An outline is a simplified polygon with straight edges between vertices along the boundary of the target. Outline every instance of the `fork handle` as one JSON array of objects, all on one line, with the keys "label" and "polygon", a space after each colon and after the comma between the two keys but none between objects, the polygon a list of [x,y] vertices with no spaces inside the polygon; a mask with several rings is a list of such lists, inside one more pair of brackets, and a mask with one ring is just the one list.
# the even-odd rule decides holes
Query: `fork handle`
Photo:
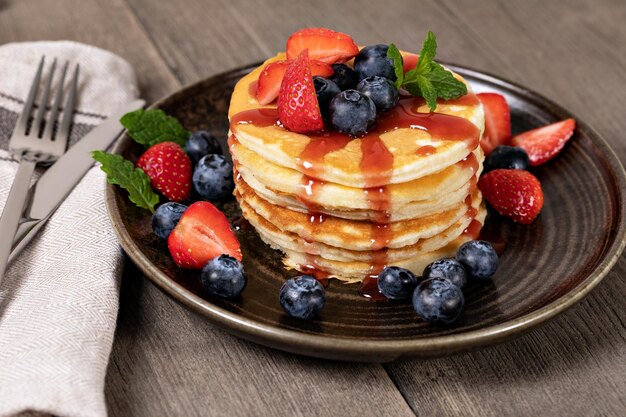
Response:
[{"label": "fork handle", "polygon": [[0,218],[0,233],[2,237],[0,240],[0,286],[4,276],[12,246],[13,238],[17,230],[23,211],[27,197],[30,183],[36,164],[36,162],[22,156],[20,163],[6,202],[4,209]]}]

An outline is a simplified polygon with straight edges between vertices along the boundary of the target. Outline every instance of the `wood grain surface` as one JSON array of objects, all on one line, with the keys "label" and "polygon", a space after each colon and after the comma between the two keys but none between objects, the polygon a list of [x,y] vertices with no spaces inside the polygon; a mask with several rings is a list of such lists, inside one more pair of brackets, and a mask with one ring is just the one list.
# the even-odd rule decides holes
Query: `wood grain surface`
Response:
[{"label": "wood grain surface", "polygon": [[[123,276],[118,329],[108,372],[106,393],[111,416],[264,416],[268,415],[293,416],[469,416],[619,416],[626,411],[626,257],[622,257],[612,272],[583,302],[543,327],[512,342],[478,351],[430,361],[409,361],[383,365],[351,364],[316,360],[278,352],[237,339],[216,328],[163,295],[129,263]],[[288,34],[303,26],[326,26],[349,33],[361,44],[394,42],[403,49],[417,50],[426,30],[431,29],[438,35],[440,58],[496,74],[538,91],[582,117],[609,141],[623,162],[626,158],[624,109],[626,105],[626,4],[623,0],[498,2],[494,1],[391,1],[382,3],[369,1],[181,0],[174,2],[150,0],[0,0],[0,43],[29,40],[70,39],[93,44],[120,54],[135,66],[144,98],[150,102],[187,84],[225,70],[260,60],[283,48]]]}]

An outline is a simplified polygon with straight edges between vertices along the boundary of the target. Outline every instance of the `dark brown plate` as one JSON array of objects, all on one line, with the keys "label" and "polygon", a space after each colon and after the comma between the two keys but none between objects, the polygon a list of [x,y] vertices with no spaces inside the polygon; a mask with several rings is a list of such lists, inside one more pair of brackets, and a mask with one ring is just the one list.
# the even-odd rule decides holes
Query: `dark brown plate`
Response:
[{"label": "dark brown plate", "polygon": [[[417,317],[409,303],[369,301],[357,295],[357,285],[345,285],[333,279],[327,289],[327,304],[319,319],[307,322],[288,317],[282,311],[278,301],[279,288],[284,280],[298,273],[283,268],[280,254],[262,243],[251,227],[239,222],[236,202],[230,202],[221,206],[238,228],[249,284],[240,298],[232,301],[213,298],[201,290],[198,272],[185,271],[176,267],[169,255],[166,245],[155,237],[151,230],[149,213],[130,204],[123,189],[107,186],[107,206],[115,229],[126,252],[148,277],[167,294],[216,324],[243,338],[272,347],[301,354],[334,359],[382,362],[409,356],[437,356],[503,341],[523,333],[552,318],[583,298],[606,274],[616,261],[625,245],[625,200],[626,180],[622,166],[606,142],[578,118],[578,127],[573,139],[556,159],[535,171],[542,183],[545,194],[545,206],[539,218],[530,226],[518,225],[497,216],[489,216],[488,227],[507,239],[507,248],[500,260],[500,267],[490,284],[469,286],[465,292],[466,306],[460,322],[450,327],[439,327],[426,324]],[[231,92],[236,82],[255,65],[215,76],[186,88],[153,105],[178,118],[188,130],[204,129],[213,132],[225,141],[228,128],[227,113]],[[472,83],[476,91],[492,91],[504,94],[510,103],[514,133],[572,116],[558,105],[524,88],[486,74],[458,66],[450,66]],[[116,146],[115,151],[133,159],[141,149],[125,136]]]}]

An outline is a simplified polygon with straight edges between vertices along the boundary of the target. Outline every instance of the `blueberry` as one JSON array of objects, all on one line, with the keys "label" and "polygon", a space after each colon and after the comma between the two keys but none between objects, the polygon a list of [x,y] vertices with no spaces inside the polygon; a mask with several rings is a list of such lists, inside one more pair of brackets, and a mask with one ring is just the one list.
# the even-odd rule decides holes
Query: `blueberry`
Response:
[{"label": "blueberry", "polygon": [[364,47],[355,58],[354,63],[354,70],[358,73],[361,80],[371,76],[380,76],[395,81],[396,77],[392,59],[387,57],[388,45],[382,44],[377,44]]},{"label": "blueberry", "polygon": [[376,119],[376,107],[373,101],[368,97],[356,90],[346,90],[335,96],[331,102],[329,108],[329,116],[330,122],[335,129],[341,132],[354,136],[360,136],[366,133],[373,125]]},{"label": "blueberry", "polygon": [[349,89],[354,89],[359,81],[359,76],[353,69],[348,66],[344,64],[334,64],[330,66],[334,69],[334,74],[330,78],[331,81],[335,82],[342,92],[343,91]]},{"label": "blueberry", "polygon": [[510,146],[502,145],[497,147],[485,158],[483,174],[496,169],[509,169],[528,170],[530,163],[529,158],[526,152],[522,148]]},{"label": "blueberry", "polygon": [[406,299],[410,298],[417,285],[418,281],[415,275],[410,271],[406,269],[394,266],[386,267],[378,276],[377,284],[380,292],[388,299]]},{"label": "blueberry", "polygon": [[485,280],[490,278],[496,271],[498,267],[498,255],[492,246],[488,242],[473,240],[465,243],[459,247],[456,255],[456,259],[463,264],[470,278],[478,280]]},{"label": "blueberry", "polygon": [[313,277],[309,275],[302,275],[288,280],[283,284],[280,290],[280,303],[282,307],[290,316],[303,319],[308,319],[318,314],[323,308],[325,304],[325,291],[322,285]]},{"label": "blueberry", "polygon": [[457,286],[462,289],[465,285],[467,280],[467,274],[463,265],[457,260],[453,258],[445,258],[433,262],[425,268],[422,275],[424,279],[437,278],[442,278],[447,279]]},{"label": "blueberry", "polygon": [[413,295],[413,306],[418,315],[424,320],[432,324],[449,324],[457,320],[461,313],[464,305],[464,297],[461,289],[448,280],[441,278],[432,278],[422,282],[416,289]]},{"label": "blueberry", "polygon": [[243,266],[241,263],[231,256],[223,254],[209,261],[202,270],[201,275],[201,282],[204,289],[211,294],[217,296],[225,298],[233,298],[239,296],[246,286],[247,282]]},{"label": "blueberry", "polygon": [[196,131],[190,136],[185,145],[185,150],[194,165],[204,156],[208,154],[221,154],[221,148],[217,139],[212,135],[205,131]]},{"label": "blueberry", "polygon": [[209,200],[223,200],[230,196],[234,190],[233,167],[231,162],[227,161],[223,155],[210,154],[201,158],[195,168],[192,176],[193,186],[197,193],[203,198]]},{"label": "blueberry", "polygon": [[160,239],[167,239],[172,230],[174,229],[187,207],[183,204],[172,202],[164,203],[156,209],[152,217],[151,223],[153,231]]},{"label": "blueberry", "polygon": [[331,101],[335,96],[341,92],[338,86],[332,81],[328,79],[318,76],[314,76],[313,80],[318,102],[323,118],[326,119],[328,118],[329,110],[329,105]]},{"label": "blueberry", "polygon": [[378,76],[372,76],[366,78],[359,82],[356,89],[365,95],[371,98],[376,106],[377,110],[382,112],[390,110],[397,105],[399,97],[398,91],[392,82],[386,78]]}]

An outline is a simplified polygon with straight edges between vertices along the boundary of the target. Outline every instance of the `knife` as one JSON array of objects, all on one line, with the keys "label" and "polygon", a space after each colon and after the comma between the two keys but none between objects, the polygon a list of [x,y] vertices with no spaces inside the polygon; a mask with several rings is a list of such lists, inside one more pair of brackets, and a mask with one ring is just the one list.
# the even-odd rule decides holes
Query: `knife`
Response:
[{"label": "knife", "polygon": [[90,152],[97,150],[106,150],[117,139],[124,129],[119,120],[126,113],[142,108],[145,104],[145,100],[135,100],[123,106],[114,114],[92,130],[74,145],[43,174],[29,192],[30,198],[22,217],[22,221],[13,240],[13,247],[9,259],[9,264],[33,238],[56,209],[88,171],[94,163]]}]

